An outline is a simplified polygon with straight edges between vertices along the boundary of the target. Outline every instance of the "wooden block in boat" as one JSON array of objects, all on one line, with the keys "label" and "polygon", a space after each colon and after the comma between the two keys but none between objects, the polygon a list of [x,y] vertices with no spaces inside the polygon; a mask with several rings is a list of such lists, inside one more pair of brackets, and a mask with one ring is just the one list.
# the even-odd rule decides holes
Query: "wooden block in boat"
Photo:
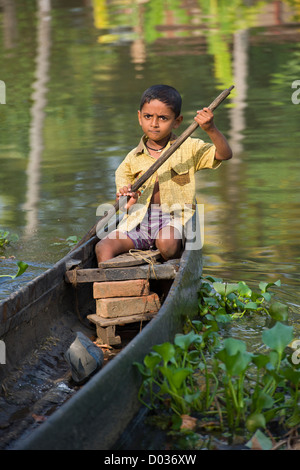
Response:
[{"label": "wooden block in boat", "polygon": [[78,269],[67,271],[65,274],[65,278],[66,282],[77,284],[77,283],[98,282],[138,279],[174,279],[178,270],[179,260],[172,262],[174,263],[167,263],[143,266],[118,268],[107,268],[109,269],[98,268]]},{"label": "wooden block in boat", "polygon": [[116,331],[115,329],[117,325],[121,326],[126,324],[139,322],[146,321],[150,321],[156,314],[156,312],[148,313],[127,316],[107,319],[99,316],[95,314],[88,315],[87,317],[90,321],[96,325],[96,329],[97,335],[99,339],[103,344],[116,345],[120,344],[121,340],[120,336],[116,336]]},{"label": "wooden block in boat", "polygon": [[107,269],[108,268],[114,268],[134,266],[141,265],[153,262],[155,263],[161,256],[159,250],[146,250],[144,251],[133,251],[129,253],[124,253],[113,258],[109,260],[99,263],[98,267]]},{"label": "wooden block in boat", "polygon": [[130,323],[134,323],[142,321],[149,321],[154,318],[157,312],[145,312],[147,313],[126,316],[113,318],[105,318],[101,317],[96,314],[91,314],[87,316],[88,320],[89,320],[97,326],[101,327],[105,327],[109,326],[116,325],[122,326]]},{"label": "wooden block in boat", "polygon": [[106,298],[123,297],[132,297],[136,296],[149,295],[150,291],[149,281],[142,279],[138,279],[136,280],[115,281],[107,282],[95,282],[93,285],[93,297],[96,299]]},{"label": "wooden block in boat", "polygon": [[120,336],[116,336],[115,331],[116,327],[115,325],[111,325],[104,327],[102,327],[98,325],[96,325],[96,330],[98,338],[100,339],[103,344],[114,345],[116,345],[121,344],[121,340]]},{"label": "wooden block in boat", "polygon": [[96,314],[102,317],[107,318],[121,317],[124,316],[140,314],[147,312],[157,312],[160,307],[160,302],[159,297],[156,293],[152,293],[146,296],[132,297],[109,298],[105,299],[96,299]]}]

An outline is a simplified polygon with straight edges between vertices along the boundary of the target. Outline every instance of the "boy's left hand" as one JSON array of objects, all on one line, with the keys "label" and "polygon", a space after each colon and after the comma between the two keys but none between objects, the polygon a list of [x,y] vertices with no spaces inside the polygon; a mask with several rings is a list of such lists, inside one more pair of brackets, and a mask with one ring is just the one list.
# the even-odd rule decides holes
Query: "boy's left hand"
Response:
[{"label": "boy's left hand", "polygon": [[197,116],[196,114],[195,120],[203,130],[207,132],[211,130],[215,127],[213,119],[214,117],[213,112],[208,108],[206,107],[201,110],[197,111]]}]

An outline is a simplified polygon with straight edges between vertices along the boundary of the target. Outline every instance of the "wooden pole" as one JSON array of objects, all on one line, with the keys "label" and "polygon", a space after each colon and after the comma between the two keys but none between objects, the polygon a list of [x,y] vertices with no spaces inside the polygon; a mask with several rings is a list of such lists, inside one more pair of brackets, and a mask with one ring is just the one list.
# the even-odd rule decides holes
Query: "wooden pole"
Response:
[{"label": "wooden pole", "polygon": [[[198,127],[198,123],[194,121],[176,140],[148,170],[132,185],[132,192],[136,192],[157,170],[180,146]],[[91,238],[96,234],[96,230],[98,231],[102,230],[116,213],[125,206],[126,202],[125,198],[123,198],[123,205],[118,200],[111,209],[102,217],[98,221],[73,248],[71,251],[73,251]],[[231,87],[225,90],[207,107],[213,111],[225,100],[235,86],[231,86]]]}]

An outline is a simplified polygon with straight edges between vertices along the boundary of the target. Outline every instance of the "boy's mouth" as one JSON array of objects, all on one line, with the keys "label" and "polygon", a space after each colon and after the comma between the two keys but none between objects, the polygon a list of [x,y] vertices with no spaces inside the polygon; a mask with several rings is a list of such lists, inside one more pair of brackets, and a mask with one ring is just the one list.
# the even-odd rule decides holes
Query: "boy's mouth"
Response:
[{"label": "boy's mouth", "polygon": [[156,134],[156,135],[161,133],[160,132],[159,130],[149,130],[149,133]]}]

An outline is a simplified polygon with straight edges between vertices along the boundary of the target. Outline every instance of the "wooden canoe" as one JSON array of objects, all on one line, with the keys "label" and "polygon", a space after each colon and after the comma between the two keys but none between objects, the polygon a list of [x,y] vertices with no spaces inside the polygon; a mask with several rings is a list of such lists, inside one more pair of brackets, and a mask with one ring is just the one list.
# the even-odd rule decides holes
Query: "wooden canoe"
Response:
[{"label": "wooden canoe", "polygon": [[[180,259],[171,262],[124,267],[120,268],[110,267],[103,269],[96,267],[94,247],[98,237],[92,238],[68,254],[53,267],[0,303],[0,337],[6,344],[6,365],[0,365],[0,381],[2,388],[0,399],[0,408],[9,402],[12,376],[18,381],[18,372],[27,356],[32,359],[32,354],[41,352],[41,346],[46,359],[42,368],[37,368],[37,378],[31,369],[28,375],[37,390],[47,383],[46,368],[58,369],[57,357],[51,356],[54,347],[66,349],[77,330],[92,332],[78,317],[78,312],[93,315],[94,302],[92,291],[94,281],[101,282],[105,280],[147,278],[157,286],[164,280],[171,285],[159,311],[117,355],[95,374],[63,403],[53,404],[54,412],[47,411],[47,418],[38,414],[37,408],[22,402],[27,388],[25,383],[19,394],[20,409],[14,409],[14,421],[19,412],[23,426],[19,425],[16,432],[10,431],[11,417],[8,410],[7,423],[0,422],[0,448],[13,449],[97,449],[108,450],[113,446],[140,408],[137,396],[141,378],[133,362],[142,361],[153,345],[172,340],[175,334],[181,330],[185,315],[193,316],[197,311],[197,298],[202,270],[202,249],[185,249]],[[26,412],[27,419],[21,414]],[[1,442],[1,427],[3,431]]]}]

